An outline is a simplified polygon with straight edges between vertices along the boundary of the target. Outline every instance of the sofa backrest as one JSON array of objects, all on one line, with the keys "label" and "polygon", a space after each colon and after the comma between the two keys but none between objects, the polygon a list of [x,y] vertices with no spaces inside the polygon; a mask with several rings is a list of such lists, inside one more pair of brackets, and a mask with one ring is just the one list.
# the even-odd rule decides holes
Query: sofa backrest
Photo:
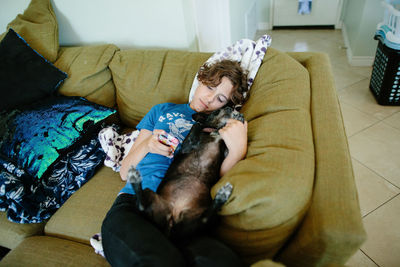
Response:
[{"label": "sofa backrest", "polygon": [[160,103],[170,102],[175,103],[187,103],[189,92],[194,78],[199,68],[208,58],[211,54],[164,50],[124,50],[116,53],[110,64],[110,68],[116,89],[116,100],[120,116],[124,124],[130,127],[134,127],[153,106]]},{"label": "sofa backrest", "polygon": [[67,96],[81,96],[93,102],[110,107],[114,107],[116,103],[115,98],[115,87],[112,79],[111,72],[108,66],[115,53],[119,48],[114,45],[109,44],[107,45],[85,46],[79,47],[63,47],[59,50],[57,59],[54,64],[54,65],[68,74],[68,77],[59,89],[60,93]]}]

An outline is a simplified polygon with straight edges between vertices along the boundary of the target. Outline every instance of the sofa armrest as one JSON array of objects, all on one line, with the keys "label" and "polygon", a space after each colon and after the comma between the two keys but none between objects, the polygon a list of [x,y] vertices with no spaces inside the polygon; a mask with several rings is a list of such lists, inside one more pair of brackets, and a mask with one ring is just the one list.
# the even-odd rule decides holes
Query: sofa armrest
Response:
[{"label": "sofa armrest", "polygon": [[334,81],[328,56],[320,53],[294,53],[287,53],[306,67],[310,74],[311,92],[311,109],[315,151],[315,177],[312,203],[302,223],[292,238],[278,256],[278,260],[289,266],[321,266],[330,263],[344,264],[350,256],[354,254],[365,240],[366,236],[361,217],[357,192],[348,145],[339,103],[334,85]]}]

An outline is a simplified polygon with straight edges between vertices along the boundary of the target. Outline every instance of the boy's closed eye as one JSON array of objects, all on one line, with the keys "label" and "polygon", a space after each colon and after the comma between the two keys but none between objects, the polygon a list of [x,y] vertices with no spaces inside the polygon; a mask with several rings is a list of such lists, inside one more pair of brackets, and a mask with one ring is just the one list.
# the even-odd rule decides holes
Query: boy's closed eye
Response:
[{"label": "boy's closed eye", "polygon": [[227,98],[223,95],[219,95],[218,97],[218,101],[221,103],[223,103],[227,102]]}]

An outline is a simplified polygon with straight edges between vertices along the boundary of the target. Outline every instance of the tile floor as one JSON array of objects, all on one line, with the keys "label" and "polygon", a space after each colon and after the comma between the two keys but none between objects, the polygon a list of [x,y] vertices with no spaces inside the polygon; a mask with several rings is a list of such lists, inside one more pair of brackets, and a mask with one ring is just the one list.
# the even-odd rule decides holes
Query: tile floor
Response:
[{"label": "tile floor", "polygon": [[[357,253],[347,262],[347,266],[361,267],[368,266],[396,267],[400,266],[400,107],[390,107],[378,105],[369,90],[369,83],[372,67],[353,67],[348,64],[345,45],[343,39],[341,30],[273,30],[267,32],[272,38],[272,47],[284,51],[317,51],[327,53],[330,58],[347,134],[359,196],[361,211],[368,239]],[[257,31],[256,39],[266,32]]]}]

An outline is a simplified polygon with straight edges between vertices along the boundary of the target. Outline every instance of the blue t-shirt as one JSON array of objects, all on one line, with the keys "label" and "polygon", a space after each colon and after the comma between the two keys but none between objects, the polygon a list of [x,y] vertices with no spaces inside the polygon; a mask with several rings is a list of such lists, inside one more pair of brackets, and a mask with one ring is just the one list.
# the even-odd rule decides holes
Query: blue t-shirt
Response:
[{"label": "blue t-shirt", "polygon": [[[189,104],[181,104],[165,103],[156,105],[149,111],[136,127],[139,130],[146,129],[150,131],[157,129],[161,129],[172,135],[178,139],[180,143],[175,152],[179,151],[182,143],[194,123],[191,116],[196,112],[190,108]],[[173,159],[157,154],[149,153],[137,164],[136,168],[140,173],[142,177],[142,185],[143,189],[148,188],[154,191],[156,191],[169,166],[172,163]],[[135,194],[134,190],[129,182],[119,193],[124,193]]]}]

